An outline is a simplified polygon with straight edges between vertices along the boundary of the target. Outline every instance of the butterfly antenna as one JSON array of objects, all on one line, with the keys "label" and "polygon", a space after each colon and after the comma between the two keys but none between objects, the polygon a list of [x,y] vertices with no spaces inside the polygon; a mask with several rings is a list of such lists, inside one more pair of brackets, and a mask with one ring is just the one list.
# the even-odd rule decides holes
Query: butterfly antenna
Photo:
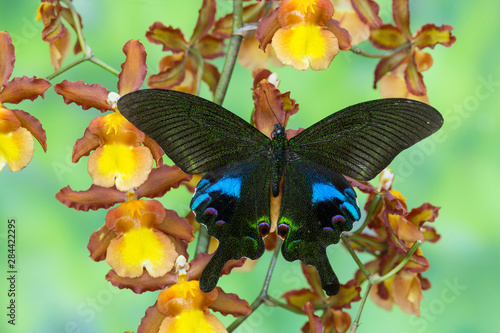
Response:
[{"label": "butterfly antenna", "polygon": [[268,99],[267,94],[265,90],[263,90],[263,92],[265,96],[267,103],[275,118],[280,125],[283,126],[283,124],[281,124],[280,120],[279,120],[270,104],[269,100]]}]

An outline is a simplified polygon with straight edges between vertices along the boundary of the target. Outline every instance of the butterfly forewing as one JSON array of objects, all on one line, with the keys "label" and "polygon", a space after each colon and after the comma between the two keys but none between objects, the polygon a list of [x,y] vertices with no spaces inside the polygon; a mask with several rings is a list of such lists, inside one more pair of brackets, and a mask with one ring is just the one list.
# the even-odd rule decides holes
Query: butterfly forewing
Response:
[{"label": "butterfly forewing", "polygon": [[437,131],[443,125],[443,119],[439,112],[427,104],[407,99],[381,99],[358,104],[348,107],[329,116],[305,130],[290,140],[290,155],[292,160],[297,158],[313,160],[343,174],[359,180],[370,180],[383,170],[400,152]]},{"label": "butterfly forewing", "polygon": [[118,102],[118,108],[121,114],[139,129],[157,142],[162,148],[170,159],[186,173],[201,173],[215,169],[233,161],[245,159],[249,156],[263,154],[271,141],[247,122],[217,104],[190,94],[175,91],[159,89],[148,89],[130,93],[120,98]]},{"label": "butterfly forewing", "polygon": [[270,228],[270,181],[271,181],[269,160],[254,155],[246,160],[234,162],[213,171],[208,172],[198,185],[191,202],[191,209],[195,212],[197,220],[206,226],[209,234],[219,240],[219,245],[214,255],[203,271],[200,280],[200,288],[207,292],[212,290],[216,285],[224,265],[228,260],[244,258],[257,259],[264,253],[263,231],[266,235]]}]

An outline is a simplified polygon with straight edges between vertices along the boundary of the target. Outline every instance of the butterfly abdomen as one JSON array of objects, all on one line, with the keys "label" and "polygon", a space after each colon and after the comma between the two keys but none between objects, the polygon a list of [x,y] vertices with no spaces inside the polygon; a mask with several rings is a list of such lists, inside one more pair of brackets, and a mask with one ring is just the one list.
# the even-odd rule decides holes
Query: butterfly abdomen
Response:
[{"label": "butterfly abdomen", "polygon": [[279,194],[279,186],[283,173],[285,167],[287,150],[288,146],[288,140],[284,128],[279,124],[275,124],[274,129],[271,136],[272,137],[271,146],[271,169],[272,192],[274,197],[277,197]]}]

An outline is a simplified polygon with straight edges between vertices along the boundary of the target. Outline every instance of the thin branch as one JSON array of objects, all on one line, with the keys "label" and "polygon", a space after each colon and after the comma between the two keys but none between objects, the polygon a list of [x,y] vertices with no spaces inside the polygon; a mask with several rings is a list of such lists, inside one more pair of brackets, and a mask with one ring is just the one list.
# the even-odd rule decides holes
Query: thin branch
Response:
[{"label": "thin branch", "polygon": [[[280,302],[270,297],[267,293],[269,286],[270,281],[275,265],[283,240],[279,238],[274,251],[266,276],[262,289],[256,299],[252,302],[251,306],[252,312],[256,310],[265,300],[270,301],[275,304],[281,306]],[[244,320],[249,317],[241,316],[236,319],[227,329],[228,333],[234,331]],[[279,303],[275,303],[275,301]]]},{"label": "thin branch", "polygon": [[[232,75],[233,69],[236,62],[239,50],[243,36],[236,34],[232,34],[229,44],[224,64],[219,81],[216,88],[214,95],[214,102],[221,105],[224,99],[229,83],[230,79]],[[233,0],[233,24],[232,31],[234,32],[241,28],[243,22],[242,18],[243,14],[242,5],[242,0]]]},{"label": "thin branch", "polygon": [[362,299],[355,319],[352,323],[350,330],[351,333],[356,332],[356,331],[360,324],[360,319],[362,311],[371,289],[374,284],[382,282],[390,278],[402,269],[411,258],[413,254],[418,248],[422,244],[422,240],[417,240],[412,246],[401,262],[389,272],[382,276],[376,273],[370,273],[368,275],[364,272],[368,279],[368,283],[367,288],[364,295]]},{"label": "thin branch", "polygon": [[375,213],[378,212],[380,207],[383,203],[382,198],[380,194],[375,194],[375,195],[371,203],[369,210],[365,219],[362,225],[352,233],[356,234],[360,234],[365,228],[373,218]]},{"label": "thin branch", "polygon": [[391,56],[401,51],[401,50],[408,49],[412,46],[411,42],[410,42],[403,44],[393,49],[383,53],[377,54],[365,51],[365,50],[355,47],[351,47],[350,51],[354,53],[365,57],[372,58],[386,58]]},{"label": "thin branch", "polygon": [[345,234],[344,232],[342,235],[341,233],[341,238],[344,244],[356,263],[360,269],[366,277],[370,276],[371,272],[368,271],[368,270],[363,264],[359,258],[350,244],[349,240]]}]

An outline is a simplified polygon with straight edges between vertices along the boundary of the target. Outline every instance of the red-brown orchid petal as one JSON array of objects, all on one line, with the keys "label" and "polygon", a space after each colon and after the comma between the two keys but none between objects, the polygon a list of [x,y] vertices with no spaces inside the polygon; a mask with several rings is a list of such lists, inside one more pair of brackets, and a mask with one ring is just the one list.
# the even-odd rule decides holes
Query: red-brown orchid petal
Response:
[{"label": "red-brown orchid petal", "polygon": [[310,289],[302,288],[303,289],[289,291],[283,294],[281,297],[286,299],[287,303],[288,304],[297,308],[301,309],[307,302],[311,302],[315,305],[322,304],[323,300],[317,293]]},{"label": "red-brown orchid petal", "polygon": [[202,80],[207,83],[211,92],[214,93],[220,78],[220,74],[216,66],[213,65],[209,63],[205,62],[204,64],[203,71]]},{"label": "red-brown orchid petal", "polygon": [[269,44],[266,48],[264,53],[259,47],[259,43],[255,37],[250,37],[242,40],[242,41],[238,55],[238,61],[240,65],[246,68],[253,70],[260,69],[268,67],[271,59],[278,61],[275,56],[274,51]]},{"label": "red-brown orchid petal", "polygon": [[[71,48],[71,34],[67,29],[64,34],[59,38],[55,40],[49,44],[49,49],[51,64],[56,72],[61,67],[63,62],[66,58]],[[75,46],[78,45],[78,47],[81,51],[80,43],[76,42]]]},{"label": "red-brown orchid petal", "polygon": [[264,240],[265,250],[267,251],[271,251],[275,249],[277,244],[278,244],[278,236],[276,230],[276,228],[278,227],[274,226],[274,231],[269,233],[263,240]]},{"label": "red-brown orchid petal", "polygon": [[324,293],[321,284],[320,278],[318,272],[315,267],[307,265],[301,263],[302,271],[307,280],[308,283],[316,294],[320,296],[324,296]]},{"label": "red-brown orchid petal", "polygon": [[421,228],[422,232],[423,232],[425,241],[428,241],[433,243],[438,241],[441,237],[441,235],[436,232],[435,228],[429,226],[425,226]]},{"label": "red-brown orchid petal", "polygon": [[376,188],[370,183],[366,181],[361,181],[351,178],[347,176],[344,176],[348,181],[352,187],[356,187],[357,188],[361,191],[368,194],[377,192],[376,191]]},{"label": "red-brown orchid petal", "polygon": [[[335,13],[333,19],[339,21],[341,27],[348,31],[351,38],[351,45],[356,45],[369,39],[370,33],[370,29],[368,24],[362,21],[358,15],[355,11],[345,10],[338,10],[334,1]],[[345,4],[346,7],[348,3],[342,1],[341,3]]]},{"label": "red-brown orchid petal", "polygon": [[414,273],[421,273],[426,271],[430,268],[430,264],[428,260],[423,256],[415,254],[413,254],[411,258],[405,266],[403,270]]},{"label": "red-brown orchid petal", "polygon": [[154,24],[150,26],[146,34],[147,39],[152,43],[156,44],[163,45],[162,51],[171,51],[175,53],[187,51],[187,43],[180,29],[175,29],[170,26],[168,28],[159,22],[155,22]]},{"label": "red-brown orchid petal", "polygon": [[341,285],[339,293],[336,295],[329,297],[328,302],[329,306],[337,310],[344,308],[351,308],[351,303],[361,300],[360,291],[361,293],[361,288],[357,284],[357,280],[353,279],[346,284]]},{"label": "red-brown orchid petal", "polygon": [[421,96],[426,94],[426,87],[423,81],[423,75],[418,71],[417,66],[415,62],[415,57],[413,52],[410,56],[408,65],[405,72],[405,80],[408,91],[413,94],[417,96]]},{"label": "red-brown orchid petal", "polygon": [[14,66],[15,60],[15,55],[14,46],[11,39],[10,34],[4,31],[0,31],[0,88],[6,83],[12,74]]},{"label": "red-brown orchid petal", "polygon": [[61,22],[61,17],[58,15],[50,20],[49,24],[45,26],[45,27],[42,31],[42,39],[47,42],[51,43],[60,38],[67,32],[67,28]]},{"label": "red-brown orchid petal", "polygon": [[[429,104],[429,100],[426,94],[419,96],[412,94],[408,91],[406,83],[404,77],[396,74],[392,73],[384,75],[378,82],[380,95],[383,98],[404,98],[416,100],[425,103]],[[399,67],[404,66],[404,64],[399,66]]]},{"label": "red-brown orchid petal", "polygon": [[417,31],[413,40],[414,45],[420,49],[427,47],[434,48],[436,44],[440,44],[449,47],[456,41],[456,37],[452,35],[451,31],[453,27],[449,25],[442,25],[438,27],[433,24],[426,24]]},{"label": "red-brown orchid petal", "polygon": [[156,303],[152,306],[151,306],[146,310],[145,315],[141,320],[141,323],[137,330],[137,333],[143,333],[158,332],[161,325],[166,316],[159,311]]},{"label": "red-brown orchid petal", "polygon": [[[226,39],[231,37],[233,20],[233,14],[228,14],[215,22],[214,27],[212,31],[212,35],[217,36],[215,37]],[[249,23],[256,22],[260,19],[263,14],[263,10],[266,5],[266,1],[261,1],[261,2],[253,4],[248,5],[243,8],[243,23]]]},{"label": "red-brown orchid petal", "polygon": [[274,125],[277,121],[281,124],[284,124],[286,115],[284,111],[283,102],[280,91],[272,84],[266,80],[262,80],[259,84],[261,89],[255,89],[253,95],[255,107],[255,111],[253,115],[253,121],[257,129],[270,138],[274,129]]},{"label": "red-brown orchid petal", "polygon": [[109,245],[110,241],[116,237],[115,233],[107,228],[105,224],[98,230],[93,232],[90,237],[87,247],[90,253],[90,257],[96,262],[104,260],[106,256],[106,252]]},{"label": "red-brown orchid petal", "polygon": [[376,48],[386,50],[392,50],[408,42],[408,40],[402,34],[400,30],[392,25],[388,24],[385,24],[380,27],[372,30],[371,32],[370,39],[371,42]]},{"label": "red-brown orchid petal", "polygon": [[357,13],[362,21],[368,24],[372,29],[381,26],[383,22],[379,15],[378,16],[379,10],[379,5],[375,1],[371,0],[351,0],[351,5],[352,3],[353,8]]},{"label": "red-brown orchid petal", "polygon": [[218,292],[218,296],[214,303],[210,307],[212,310],[217,311],[223,314],[224,316],[230,314],[236,317],[241,316],[249,316],[252,310],[247,301],[239,298],[238,295],[231,293],[226,293],[219,287],[217,287]]},{"label": "red-brown orchid petal", "polygon": [[212,257],[213,255],[206,253],[199,253],[194,259],[189,262],[190,266],[190,267],[187,273],[187,279],[190,280],[199,280],[200,277],[203,270]]},{"label": "red-brown orchid petal", "polygon": [[143,141],[144,146],[148,148],[151,152],[154,160],[155,160],[157,168],[158,168],[163,164],[163,160],[162,157],[164,153],[163,149],[152,139],[149,136],[145,135],[145,137]]},{"label": "red-brown orchid petal", "polygon": [[404,61],[406,60],[409,55],[407,49],[403,49],[397,53],[387,58],[381,59],[377,65],[375,71],[374,88],[376,88],[377,82],[385,75],[389,72],[394,69]]},{"label": "red-brown orchid petal", "polygon": [[157,88],[170,89],[175,86],[181,84],[185,78],[186,74],[186,65],[187,59],[184,55],[184,53],[179,53],[164,57],[160,62],[160,73],[153,75],[149,76],[147,83],[150,88]]},{"label": "red-brown orchid petal", "polygon": [[330,31],[337,37],[340,50],[345,51],[350,49],[351,47],[351,43],[352,39],[350,34],[349,31],[344,28],[340,26],[340,24],[337,20],[333,19],[331,19],[327,21],[326,20],[325,25],[329,31]]},{"label": "red-brown orchid petal", "polygon": [[369,294],[373,302],[378,306],[388,311],[392,309],[393,304],[392,300],[390,296],[390,290],[386,286],[386,284],[389,284],[392,279],[390,279],[377,284],[371,288]]},{"label": "red-brown orchid petal", "polygon": [[146,54],[144,46],[137,40],[129,40],[123,48],[126,58],[125,62],[121,66],[122,70],[119,76],[118,84],[117,86],[119,94],[122,96],[130,92],[140,89],[143,83],[147,73],[146,58]]},{"label": "red-brown orchid petal", "polygon": [[46,153],[47,147],[47,142],[46,133],[41,124],[39,120],[28,113],[21,110],[14,109],[16,110],[12,110],[15,114],[17,118],[20,122],[22,127],[26,128],[37,140],[40,144]]},{"label": "red-brown orchid petal", "polygon": [[188,175],[183,172],[176,166],[163,165],[157,169],[153,169],[150,173],[147,180],[141,185],[135,191],[137,198],[147,197],[151,198],[164,196],[163,195],[172,188],[178,188],[181,182],[188,181],[190,180],[192,176]]},{"label": "red-brown orchid petal", "polygon": [[430,222],[434,222],[435,218],[437,218],[440,207],[434,206],[429,203],[423,203],[420,207],[412,209],[410,213],[405,217],[417,226],[420,227],[425,221]]},{"label": "red-brown orchid petal", "polygon": [[259,47],[263,50],[265,50],[267,45],[272,41],[274,35],[280,28],[280,24],[278,18],[278,7],[269,15],[263,18],[260,22],[257,28],[255,37],[259,41],[260,45]]},{"label": "red-brown orchid petal", "polygon": [[196,49],[204,59],[214,59],[222,56],[225,54],[223,49],[224,45],[223,40],[217,38],[210,35],[206,35],[196,45]]},{"label": "red-brown orchid petal", "polygon": [[99,136],[94,134],[88,127],[85,131],[83,137],[77,140],[73,148],[72,157],[72,162],[77,163],[82,156],[88,156],[92,150],[94,150],[98,148],[100,144]]},{"label": "red-brown orchid petal", "polygon": [[268,80],[270,75],[273,74],[270,70],[264,68],[260,68],[252,71],[252,74],[251,74],[254,79],[253,81],[253,85],[252,89],[255,90],[259,87],[259,85],[260,81],[265,80],[263,79]]},{"label": "red-brown orchid petal", "polygon": [[399,239],[406,242],[414,242],[418,240],[424,241],[424,236],[422,232],[413,224],[405,218],[397,215],[389,215],[389,220],[393,229],[396,233]]},{"label": "red-brown orchid petal", "polygon": [[309,320],[308,325],[309,323],[308,329],[307,331],[303,330],[304,333],[308,332],[311,333],[322,333],[322,331],[323,327],[321,322],[321,318],[315,315],[313,306],[310,302],[306,302],[302,309],[303,312],[308,316]]},{"label": "red-brown orchid petal", "polygon": [[[197,257],[190,261],[190,268],[187,274],[187,280],[199,280],[200,277],[203,270],[207,264],[213,256],[213,254],[204,253],[200,253]],[[221,275],[228,275],[233,268],[240,267],[245,263],[246,257],[238,260],[231,260],[226,263],[221,271]]]},{"label": "red-brown orchid petal", "polygon": [[166,210],[166,215],[162,222],[157,227],[157,229],[165,233],[174,237],[179,240],[184,240],[190,242],[195,239],[194,232],[194,228],[187,222],[186,218],[179,216],[175,211],[171,210]]},{"label": "red-brown orchid petal", "polygon": [[0,133],[3,134],[10,134],[8,133],[13,132],[16,130],[21,126],[21,122],[16,115],[14,111],[7,108],[2,107],[2,105],[0,105]]},{"label": "red-brown orchid petal", "polygon": [[287,139],[289,140],[299,134],[306,129],[304,128],[300,128],[296,130],[293,129],[289,129],[285,131],[287,135]]},{"label": "red-brown orchid petal", "polygon": [[156,278],[151,277],[145,269],[143,269],[143,273],[141,276],[133,278],[127,277],[122,277],[117,274],[113,269],[109,271],[106,276],[106,280],[110,282],[114,286],[120,289],[126,288],[132,290],[135,294],[140,294],[147,291],[154,291],[163,289],[167,286],[177,283],[177,275],[172,273],[168,273],[160,277]]},{"label": "red-brown orchid petal", "polygon": [[214,24],[215,20],[216,4],[215,0],[204,0],[199,12],[198,20],[196,24],[195,29],[190,39],[190,44],[196,44],[200,40],[207,35],[209,30],[211,29]]},{"label": "red-brown orchid petal", "polygon": [[106,209],[118,203],[126,201],[126,193],[121,192],[114,188],[106,188],[94,185],[92,185],[87,191],[72,191],[69,185],[59,191],[56,195],[57,200],[68,207],[83,211],[96,210],[100,208],[104,208]]},{"label": "red-brown orchid petal", "polygon": [[44,92],[52,85],[44,79],[34,78],[36,77],[30,78],[26,76],[21,77],[16,77],[9,82],[4,85],[4,89],[0,93],[0,101],[3,103],[12,103],[17,104],[23,100],[28,99],[32,101],[40,96],[44,97]]},{"label": "red-brown orchid petal", "polygon": [[[407,206],[403,199],[398,196],[394,196],[391,192],[385,189],[382,189],[385,195],[386,199],[386,210],[389,214],[402,215],[406,215],[407,213]],[[396,191],[395,193],[400,193]]]},{"label": "red-brown orchid petal", "polygon": [[62,96],[65,104],[75,103],[81,106],[84,111],[92,107],[93,107],[103,112],[113,109],[106,101],[110,92],[105,88],[98,84],[89,85],[80,80],[75,82],[65,80],[53,86],[56,93]]},{"label": "red-brown orchid petal", "polygon": [[411,34],[409,24],[410,26],[410,21],[409,0],[393,0],[392,8],[394,21],[399,30],[400,30],[407,40],[411,39]]},{"label": "red-brown orchid petal", "polygon": [[420,315],[420,303],[423,298],[422,290],[421,288],[419,279],[414,274],[403,271],[400,271],[394,278],[392,285],[392,296],[396,304],[400,307],[403,312],[410,314]]},{"label": "red-brown orchid petal", "polygon": [[328,314],[324,320],[324,332],[333,332],[344,333],[348,331],[351,325],[351,316],[347,312],[335,310],[331,308],[327,310]]}]

